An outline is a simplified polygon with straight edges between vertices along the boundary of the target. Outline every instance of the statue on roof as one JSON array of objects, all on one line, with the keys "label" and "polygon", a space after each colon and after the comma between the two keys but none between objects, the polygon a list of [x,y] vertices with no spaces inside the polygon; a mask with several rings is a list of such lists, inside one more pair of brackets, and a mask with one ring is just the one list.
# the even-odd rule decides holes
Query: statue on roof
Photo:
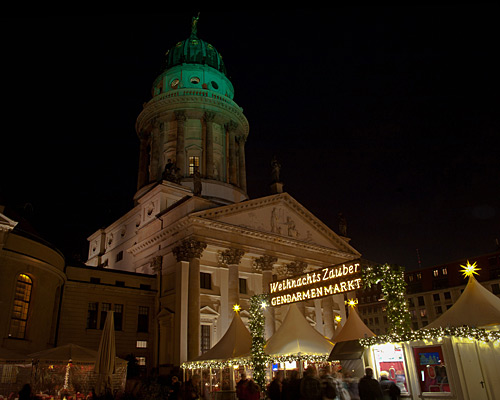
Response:
[{"label": "statue on roof", "polygon": [[271,162],[272,171],[271,173],[272,183],[280,182],[280,174],[281,166],[276,157],[274,156]]},{"label": "statue on roof", "polygon": [[200,13],[199,11],[197,16],[192,18],[191,35],[192,36],[197,36],[197,25],[199,18]]}]

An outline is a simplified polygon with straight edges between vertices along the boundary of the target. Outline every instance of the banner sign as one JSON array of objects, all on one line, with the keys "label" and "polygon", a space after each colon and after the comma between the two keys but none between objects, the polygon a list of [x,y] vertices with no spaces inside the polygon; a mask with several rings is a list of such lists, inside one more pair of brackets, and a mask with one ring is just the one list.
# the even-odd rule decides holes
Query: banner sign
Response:
[{"label": "banner sign", "polygon": [[269,285],[270,301],[272,306],[277,306],[334,295],[355,290],[361,288],[361,266],[359,261],[350,261],[352,262],[327,267],[322,269],[272,282]]}]

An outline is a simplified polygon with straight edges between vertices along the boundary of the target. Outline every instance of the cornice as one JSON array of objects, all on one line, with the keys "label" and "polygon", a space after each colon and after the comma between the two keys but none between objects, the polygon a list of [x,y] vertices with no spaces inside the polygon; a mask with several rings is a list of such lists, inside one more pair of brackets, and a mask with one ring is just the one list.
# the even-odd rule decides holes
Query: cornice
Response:
[{"label": "cornice", "polygon": [[[133,255],[137,255],[142,251],[152,246],[156,245],[163,240],[185,230],[189,227],[192,233],[195,228],[208,228],[212,231],[216,231],[221,232],[238,235],[246,238],[259,240],[270,243],[286,246],[311,252],[325,254],[329,256],[350,259],[360,254],[356,253],[350,253],[311,243],[308,243],[288,237],[268,232],[259,231],[244,227],[225,223],[215,220],[206,219],[201,217],[190,215],[178,221],[174,224],[162,230],[127,250]],[[210,244],[212,238],[196,235]]]},{"label": "cornice", "polygon": [[173,92],[167,92],[152,99],[145,104],[144,108],[137,118],[136,125],[136,131],[139,132],[143,126],[153,118],[159,118],[158,113],[175,110],[180,105],[185,104],[200,105],[204,106],[209,105],[220,109],[234,116],[242,127],[245,134],[248,135],[249,129],[249,124],[240,107],[232,100],[218,94],[206,90],[198,89],[181,89]]}]

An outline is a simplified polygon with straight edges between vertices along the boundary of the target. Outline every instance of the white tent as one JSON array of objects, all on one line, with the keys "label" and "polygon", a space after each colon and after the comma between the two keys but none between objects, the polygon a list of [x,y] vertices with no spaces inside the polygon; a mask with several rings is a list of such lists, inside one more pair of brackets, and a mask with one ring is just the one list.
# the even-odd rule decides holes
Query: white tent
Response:
[{"label": "white tent", "polygon": [[476,327],[490,327],[496,325],[500,325],[500,299],[484,287],[471,274],[467,285],[462,294],[452,307],[423,329],[443,327],[458,327],[466,325]]},{"label": "white tent", "polygon": [[297,307],[295,303],[292,303],[284,320],[279,328],[266,343],[265,348],[265,353],[274,358],[282,356],[291,356],[295,355],[299,358],[308,355],[314,355],[327,357],[333,347],[333,343],[312,327]]},{"label": "white tent", "polygon": [[251,353],[251,347],[252,339],[249,331],[244,324],[238,312],[235,312],[232,322],[224,335],[215,346],[203,354],[185,364],[186,368],[199,368],[202,364],[214,361],[223,362],[241,358],[249,358]]}]

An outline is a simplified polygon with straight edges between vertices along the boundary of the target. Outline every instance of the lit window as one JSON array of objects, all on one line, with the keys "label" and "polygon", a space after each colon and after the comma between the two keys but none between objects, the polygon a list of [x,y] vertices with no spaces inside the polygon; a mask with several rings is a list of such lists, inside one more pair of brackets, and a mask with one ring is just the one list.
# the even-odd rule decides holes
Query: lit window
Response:
[{"label": "lit window", "polygon": [[24,339],[25,335],[32,289],[33,284],[31,278],[27,275],[21,273],[18,277],[16,285],[14,302],[13,306],[10,329],[9,332],[9,337]]},{"label": "lit window", "polygon": [[443,268],[442,270],[442,274],[445,275],[447,275],[447,268]]},{"label": "lit window", "polygon": [[434,269],[436,270],[433,270],[433,274],[435,278],[436,277],[440,274],[439,273],[438,269]]},{"label": "lit window", "polygon": [[210,330],[211,326],[209,325],[201,325],[201,353],[203,354],[207,352],[210,348],[211,346],[211,334]]},{"label": "lit window", "polygon": [[429,346],[427,347],[414,348],[414,358],[418,375],[419,375],[420,388],[422,392],[451,392],[446,369],[446,365],[441,346]]},{"label": "lit window", "polygon": [[145,366],[146,364],[146,357],[136,357],[138,365],[141,366]]},{"label": "lit window", "polygon": [[426,317],[426,309],[422,309],[418,310],[420,311],[420,316],[422,317]]},{"label": "lit window", "polygon": [[416,276],[416,277],[419,281],[422,277],[421,273],[417,273]]},{"label": "lit window", "polygon": [[414,275],[412,274],[408,276],[408,278],[409,282],[413,282],[414,278]]},{"label": "lit window", "polygon": [[137,340],[136,343],[136,348],[147,348],[147,341],[143,340]]},{"label": "lit window", "polygon": [[190,156],[189,159],[189,175],[193,175],[195,172],[195,171],[199,170],[200,162],[200,157],[196,156]]}]

